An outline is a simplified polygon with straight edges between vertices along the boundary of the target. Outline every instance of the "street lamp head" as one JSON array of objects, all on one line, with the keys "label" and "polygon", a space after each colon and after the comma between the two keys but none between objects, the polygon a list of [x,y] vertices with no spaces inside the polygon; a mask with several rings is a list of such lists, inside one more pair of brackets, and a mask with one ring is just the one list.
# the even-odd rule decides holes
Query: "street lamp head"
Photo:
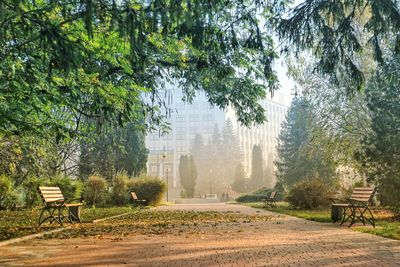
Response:
[{"label": "street lamp head", "polygon": [[165,159],[166,157],[166,152],[163,152],[162,154],[162,158]]}]

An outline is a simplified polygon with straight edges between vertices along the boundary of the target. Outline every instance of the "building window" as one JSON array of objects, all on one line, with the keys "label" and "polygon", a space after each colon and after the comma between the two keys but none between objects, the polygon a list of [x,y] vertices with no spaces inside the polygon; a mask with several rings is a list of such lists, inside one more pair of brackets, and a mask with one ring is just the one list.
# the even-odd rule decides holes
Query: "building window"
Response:
[{"label": "building window", "polygon": [[208,122],[212,121],[213,119],[213,115],[211,114],[203,114],[203,121]]},{"label": "building window", "polygon": [[179,122],[186,122],[186,116],[184,115],[177,115],[176,117],[176,121]]},{"label": "building window", "polygon": [[194,114],[190,115],[190,122],[199,122],[199,115],[197,114]]}]

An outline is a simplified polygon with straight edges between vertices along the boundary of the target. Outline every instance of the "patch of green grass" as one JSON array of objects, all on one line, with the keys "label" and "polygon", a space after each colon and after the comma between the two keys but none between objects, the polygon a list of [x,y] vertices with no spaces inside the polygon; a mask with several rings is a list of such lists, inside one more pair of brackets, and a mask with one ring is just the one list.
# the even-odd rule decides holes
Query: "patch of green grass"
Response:
[{"label": "patch of green grass", "polygon": [[378,221],[376,225],[376,228],[358,227],[354,227],[353,229],[360,232],[368,233],[388,238],[400,240],[400,222],[394,222]]},{"label": "patch of green grass", "polygon": [[[376,228],[366,227],[361,226],[359,227],[352,227],[351,229],[361,232],[369,233],[388,238],[400,240],[400,222],[393,219],[393,214],[387,210],[381,209],[373,209],[374,216],[376,220]],[[331,223],[332,221],[330,217],[330,209],[318,210],[298,210],[291,207],[288,203],[284,202],[278,202],[276,208],[266,208],[268,210],[293,216],[309,220],[326,223]],[[254,202],[252,203],[245,203],[245,205],[256,208],[262,208],[262,203],[258,202]]]},{"label": "patch of green grass", "polygon": [[[288,203],[284,202],[278,202],[276,208],[265,208],[268,210],[293,216],[313,221],[322,222],[332,222],[331,218],[330,217],[330,210],[323,209],[321,210],[305,210],[293,209]],[[252,203],[246,203],[248,206],[256,208],[262,208],[262,203],[260,202],[254,202]]]},{"label": "patch of green grass", "polygon": [[[54,224],[50,225],[47,223],[42,224],[42,225],[39,229],[38,224],[38,220],[41,210],[40,208],[36,208],[32,209],[29,209],[13,211],[0,211],[0,241],[23,236],[35,233],[37,233],[53,229],[60,227],[58,224]],[[114,207],[110,208],[84,208],[81,215],[83,223],[88,223],[93,221],[93,220],[112,216],[132,211],[131,207]]]}]

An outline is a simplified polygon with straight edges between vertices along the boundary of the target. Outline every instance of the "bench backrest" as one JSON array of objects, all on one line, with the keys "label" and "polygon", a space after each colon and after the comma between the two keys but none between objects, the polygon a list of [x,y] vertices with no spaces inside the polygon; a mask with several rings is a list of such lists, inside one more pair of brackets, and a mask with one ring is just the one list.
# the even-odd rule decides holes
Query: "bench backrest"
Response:
[{"label": "bench backrest", "polygon": [[272,193],[271,191],[270,198],[271,199],[275,199],[277,194],[277,191],[273,191]]},{"label": "bench backrest", "polygon": [[353,200],[361,202],[370,203],[372,200],[376,191],[376,188],[374,187],[355,187],[353,191],[351,196],[350,199]]},{"label": "bench backrest", "polygon": [[138,198],[135,192],[131,192],[132,199],[134,200],[138,200]]},{"label": "bench backrest", "polygon": [[47,187],[41,186],[37,188],[39,189],[38,190],[42,199],[44,203],[48,203],[61,202],[65,201],[65,199],[59,187],[57,186],[51,187]]}]

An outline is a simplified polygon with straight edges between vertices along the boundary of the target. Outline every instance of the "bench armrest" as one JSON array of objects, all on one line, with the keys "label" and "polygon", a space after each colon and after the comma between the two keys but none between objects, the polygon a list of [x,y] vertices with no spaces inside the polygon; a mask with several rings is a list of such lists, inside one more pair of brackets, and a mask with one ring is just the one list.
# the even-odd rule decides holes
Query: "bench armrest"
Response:
[{"label": "bench armrest", "polygon": [[82,197],[78,198],[77,198],[66,201],[66,203],[70,203],[75,201],[80,202],[81,202],[85,199]]}]

